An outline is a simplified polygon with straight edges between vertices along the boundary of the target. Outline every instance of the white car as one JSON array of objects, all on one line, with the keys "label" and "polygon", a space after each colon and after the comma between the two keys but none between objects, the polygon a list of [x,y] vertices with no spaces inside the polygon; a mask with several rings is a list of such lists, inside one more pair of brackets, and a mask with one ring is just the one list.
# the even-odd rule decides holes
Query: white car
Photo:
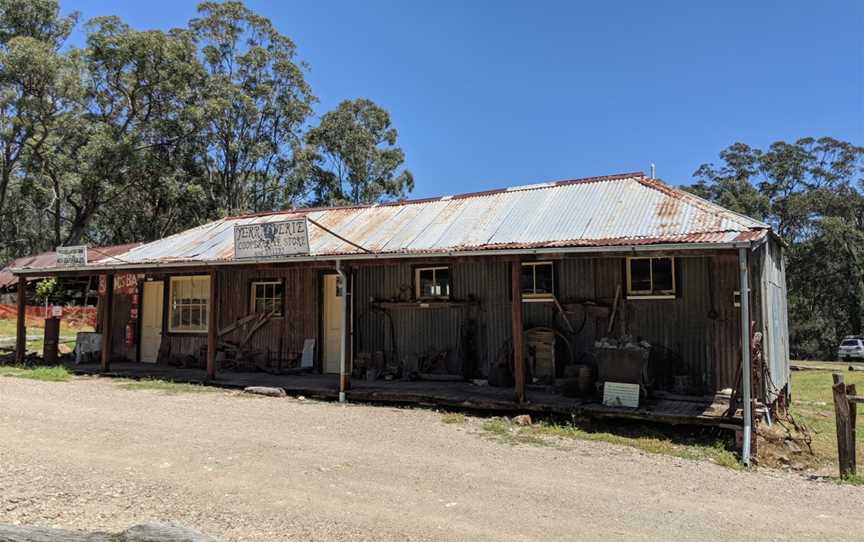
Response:
[{"label": "white car", "polygon": [[841,343],[839,347],[838,346],[837,356],[839,360],[844,361],[852,359],[864,359],[864,339],[856,337],[846,337]]}]

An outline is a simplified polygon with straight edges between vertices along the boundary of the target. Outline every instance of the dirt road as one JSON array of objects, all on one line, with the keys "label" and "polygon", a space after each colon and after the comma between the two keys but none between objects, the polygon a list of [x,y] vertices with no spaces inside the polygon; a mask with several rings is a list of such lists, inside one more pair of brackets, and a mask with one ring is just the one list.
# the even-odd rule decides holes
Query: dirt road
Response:
[{"label": "dirt road", "polygon": [[710,464],[654,455],[604,443],[564,441],[548,446],[506,444],[483,436],[479,420],[448,426],[436,412],[245,396],[224,392],[166,395],[154,391],[126,390],[109,380],[83,378],[61,384],[0,377],[0,522],[73,528],[116,530],[147,520],[173,520],[227,540],[739,540],[864,539],[864,488],[804,480],[798,475],[775,472],[739,472]]}]

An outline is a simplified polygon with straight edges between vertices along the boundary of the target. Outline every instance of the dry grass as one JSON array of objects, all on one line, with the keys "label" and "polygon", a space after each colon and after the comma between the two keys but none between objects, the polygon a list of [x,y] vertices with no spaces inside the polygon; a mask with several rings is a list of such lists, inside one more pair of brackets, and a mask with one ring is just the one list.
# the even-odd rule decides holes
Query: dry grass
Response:
[{"label": "dry grass", "polygon": [[122,389],[134,391],[138,391],[143,390],[160,392],[166,395],[176,395],[188,393],[203,393],[220,391],[220,389],[197,384],[180,383],[167,380],[153,379],[142,379],[140,380],[123,380],[117,381],[117,385]]}]

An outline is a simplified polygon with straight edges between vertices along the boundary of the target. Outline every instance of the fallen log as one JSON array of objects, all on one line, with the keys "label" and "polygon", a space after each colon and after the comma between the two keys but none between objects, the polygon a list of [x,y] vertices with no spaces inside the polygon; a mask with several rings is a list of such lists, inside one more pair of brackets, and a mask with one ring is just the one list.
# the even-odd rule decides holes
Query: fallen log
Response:
[{"label": "fallen log", "polygon": [[0,524],[0,541],[7,542],[218,542],[218,540],[193,530],[170,523],[149,523],[134,526],[120,533],[92,532],[87,532],[26,526]]}]

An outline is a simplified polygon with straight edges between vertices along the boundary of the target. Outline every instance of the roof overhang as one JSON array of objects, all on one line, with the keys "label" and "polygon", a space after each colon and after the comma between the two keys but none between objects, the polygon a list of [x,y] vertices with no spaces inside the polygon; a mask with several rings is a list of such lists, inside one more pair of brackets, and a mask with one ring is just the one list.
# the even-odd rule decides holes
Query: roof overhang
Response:
[{"label": "roof overhang", "polygon": [[25,268],[14,268],[10,271],[17,276],[49,276],[87,273],[96,274],[122,272],[158,271],[180,270],[194,268],[230,267],[266,264],[284,264],[318,262],[357,261],[459,257],[544,255],[589,254],[612,254],[623,255],[640,253],[704,251],[709,250],[726,250],[752,247],[759,240],[744,240],[721,243],[673,243],[588,246],[547,247],[487,250],[469,250],[399,253],[359,253],[316,255],[287,257],[254,258],[239,260],[184,261],[145,262],[130,264],[96,265],[31,269]]}]

